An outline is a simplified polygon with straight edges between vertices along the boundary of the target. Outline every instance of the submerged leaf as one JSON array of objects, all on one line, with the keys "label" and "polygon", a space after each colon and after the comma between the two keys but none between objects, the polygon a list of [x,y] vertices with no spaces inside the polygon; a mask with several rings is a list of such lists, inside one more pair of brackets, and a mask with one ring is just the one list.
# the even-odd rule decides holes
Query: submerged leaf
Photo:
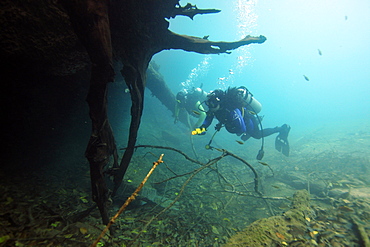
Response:
[{"label": "submerged leaf", "polygon": [[338,209],[343,211],[350,212],[355,211],[353,209],[347,206],[339,206]]},{"label": "submerged leaf", "polygon": [[275,233],[277,237],[283,240],[285,239],[284,235],[280,234],[282,233],[277,232]]},{"label": "submerged leaf", "polygon": [[54,228],[58,227],[61,223],[60,221],[56,221],[56,222],[50,224],[50,226],[54,227]]},{"label": "submerged leaf", "polygon": [[6,198],[7,202],[6,200],[5,205],[9,205],[10,204],[14,201],[13,198],[9,197]]},{"label": "submerged leaf", "polygon": [[8,235],[3,235],[5,236],[1,236],[0,239],[0,243],[4,243],[5,242],[9,239],[12,238]]},{"label": "submerged leaf", "polygon": [[82,234],[85,235],[87,233],[87,229],[84,227],[82,227],[79,229]]},{"label": "submerged leaf", "polygon": [[131,223],[129,222],[134,222],[135,220],[135,218],[133,217],[125,217],[124,219],[125,221]]},{"label": "submerged leaf", "polygon": [[68,234],[64,235],[65,238],[69,239],[73,237],[73,234]]},{"label": "submerged leaf", "polygon": [[80,200],[84,203],[88,203],[88,200],[84,197],[80,197]]},{"label": "submerged leaf", "polygon": [[212,225],[212,232],[215,234],[219,235],[220,234],[217,228],[218,227],[216,227]]}]

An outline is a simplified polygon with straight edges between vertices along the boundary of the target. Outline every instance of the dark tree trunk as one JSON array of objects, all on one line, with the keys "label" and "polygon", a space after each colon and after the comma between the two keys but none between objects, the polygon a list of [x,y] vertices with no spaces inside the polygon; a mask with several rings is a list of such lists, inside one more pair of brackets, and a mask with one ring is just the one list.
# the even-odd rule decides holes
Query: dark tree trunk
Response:
[{"label": "dark tree trunk", "polygon": [[108,190],[104,180],[103,169],[108,164],[110,156],[113,155],[114,159],[114,166],[117,167],[118,161],[117,151],[112,131],[107,116],[107,85],[109,81],[113,81],[114,75],[112,64],[112,53],[111,38],[108,14],[108,1],[94,0],[73,0],[69,1],[65,0],[64,3],[67,10],[76,33],[86,48],[92,63],[90,87],[87,99],[90,110],[90,117],[92,121],[92,132],[85,154],[90,164],[90,171],[93,199],[97,203],[104,224],[108,224],[109,220],[106,204],[108,200]]}]

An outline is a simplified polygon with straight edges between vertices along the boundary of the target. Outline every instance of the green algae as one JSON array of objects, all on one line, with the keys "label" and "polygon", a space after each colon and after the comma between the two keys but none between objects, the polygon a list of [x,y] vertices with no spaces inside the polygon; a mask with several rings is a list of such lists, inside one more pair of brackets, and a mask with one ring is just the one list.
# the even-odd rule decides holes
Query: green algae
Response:
[{"label": "green algae", "polygon": [[263,246],[284,246],[302,237],[300,233],[304,233],[306,230],[306,222],[310,220],[309,193],[305,190],[299,190],[294,195],[292,204],[289,210],[280,216],[274,216],[258,220],[248,226],[247,228],[231,237],[224,246],[225,247],[234,246],[232,247],[243,246],[243,247],[250,246],[256,247]]}]

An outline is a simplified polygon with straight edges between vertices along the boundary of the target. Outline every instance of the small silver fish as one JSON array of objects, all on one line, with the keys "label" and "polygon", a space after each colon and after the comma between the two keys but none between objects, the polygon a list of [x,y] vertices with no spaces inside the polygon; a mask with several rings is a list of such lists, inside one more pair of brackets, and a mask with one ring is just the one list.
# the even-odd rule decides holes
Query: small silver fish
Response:
[{"label": "small silver fish", "polygon": [[303,76],[306,81],[310,81],[310,79],[305,75],[303,75]]},{"label": "small silver fish", "polygon": [[318,49],[318,53],[321,57],[322,55],[322,53],[320,49]]},{"label": "small silver fish", "polygon": [[196,115],[200,115],[200,112],[193,110],[191,111]]}]

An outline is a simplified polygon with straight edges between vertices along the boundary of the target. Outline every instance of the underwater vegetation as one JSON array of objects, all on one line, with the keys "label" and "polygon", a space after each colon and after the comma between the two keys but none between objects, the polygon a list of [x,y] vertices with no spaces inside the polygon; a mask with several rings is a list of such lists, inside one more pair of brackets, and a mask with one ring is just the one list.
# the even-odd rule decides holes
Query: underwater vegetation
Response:
[{"label": "underwater vegetation", "polygon": [[[122,188],[114,199],[110,210],[115,214],[147,174],[153,162],[158,159],[160,153],[164,153],[163,163],[158,166],[139,194],[117,219],[113,225],[115,234],[108,232],[100,241],[97,246],[236,246],[304,246],[364,246],[369,236],[370,217],[369,158],[365,156],[370,139],[369,131],[360,131],[353,134],[345,132],[325,136],[318,129],[315,134],[309,133],[292,142],[292,156],[288,159],[282,159],[280,153],[271,153],[263,163],[247,159],[258,174],[260,195],[256,192],[253,172],[244,164],[229,156],[221,159],[205,167],[201,163],[209,161],[208,156],[215,158],[224,153],[214,150],[200,156],[200,164],[185,158],[184,154],[169,149],[138,148]],[[1,173],[0,230],[0,241],[3,246],[51,246],[90,246],[105,227],[101,224],[100,215],[90,197],[88,172],[84,167],[72,170],[61,170],[49,171],[44,174],[36,173],[12,178]],[[363,149],[357,147],[353,153],[353,144],[361,144]],[[148,135],[148,140],[156,137]],[[236,147],[244,148],[236,143]],[[191,150],[183,146],[184,150]]]}]

